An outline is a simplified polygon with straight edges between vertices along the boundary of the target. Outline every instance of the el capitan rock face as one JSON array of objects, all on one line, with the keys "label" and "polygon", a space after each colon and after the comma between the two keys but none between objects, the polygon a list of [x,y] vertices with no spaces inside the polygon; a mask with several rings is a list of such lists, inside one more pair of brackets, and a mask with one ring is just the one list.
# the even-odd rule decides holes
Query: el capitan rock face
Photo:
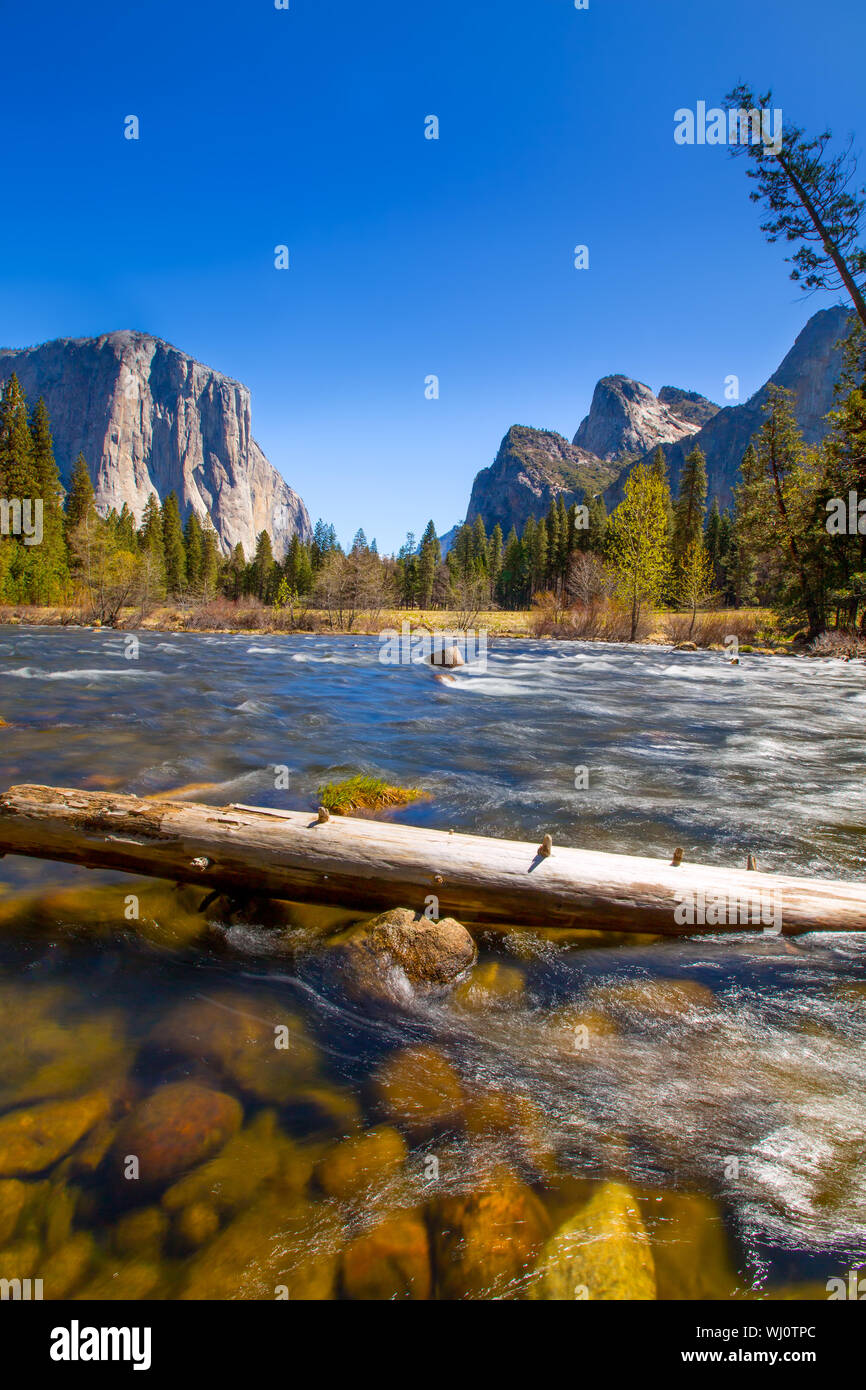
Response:
[{"label": "el capitan rock face", "polygon": [[688,402],[688,409],[692,412],[698,403],[712,411],[712,404],[697,396],[691,401],[688,393],[666,387],[670,404],[665,403],[644,384],[622,375],[603,377],[596,385],[589,414],[581,423],[574,440],[575,446],[607,462],[620,460],[627,456],[642,455],[659,444],[671,442],[696,433],[701,426],[677,412],[674,403]]},{"label": "el capitan rock face", "polygon": [[564,494],[566,506],[583,500],[584,491],[599,492],[612,483],[619,470],[571,444],[560,434],[514,425],[505,436],[493,464],[475,477],[466,520],[471,523],[480,515],[489,534],[498,522],[506,536],[514,524],[520,531],[530,515],[538,517],[547,513],[551,501]]},{"label": "el capitan rock face", "polygon": [[128,505],[138,523],[152,491],[162,500],[173,490],[177,493],[183,519],[194,509],[200,518],[210,515],[225,552],[241,542],[249,559],[260,531],[269,530],[276,556],[283,556],[293,533],[306,540],[312,532],[305,505],[267,460],[252,435],[249,389],[144,332],[121,331],[94,338],[54,340],[34,348],[0,350],[0,384],[15,372],[31,405],[43,395],[50,415],[58,467],[67,485],[73,461],[81,451],[88,462],[101,512]]}]

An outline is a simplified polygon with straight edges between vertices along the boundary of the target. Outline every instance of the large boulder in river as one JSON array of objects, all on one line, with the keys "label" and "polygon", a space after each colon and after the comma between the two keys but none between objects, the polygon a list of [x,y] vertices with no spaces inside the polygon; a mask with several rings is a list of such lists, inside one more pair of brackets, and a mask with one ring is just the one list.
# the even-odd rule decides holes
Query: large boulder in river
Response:
[{"label": "large boulder in river", "polygon": [[394,977],[395,967],[415,988],[426,989],[447,986],[459,979],[476,961],[477,949],[471,934],[456,919],[448,918],[435,921],[406,909],[392,909],[349,931],[335,940],[341,968],[351,993],[360,998],[375,997],[391,1001],[399,992],[399,977]]},{"label": "large boulder in river", "polygon": [[558,1229],[544,1246],[527,1296],[533,1300],[572,1301],[579,1299],[614,1301],[654,1300],[658,1296],[652,1251],[637,1200],[629,1188],[620,1183],[608,1182],[603,1185],[574,1217]]},{"label": "large boulder in river", "polygon": [[111,1157],[119,1182],[123,1181],[127,1160],[132,1156],[138,1160],[138,1179],[129,1183],[130,1188],[150,1192],[165,1187],[188,1169],[208,1159],[223,1147],[229,1138],[240,1129],[243,1116],[242,1106],[232,1095],[189,1082],[168,1084],[149,1096],[123,1123],[113,1146]]},{"label": "large boulder in river", "polygon": [[432,665],[449,669],[459,668],[466,664],[464,659],[457,646],[454,645],[431,652],[430,661]]}]

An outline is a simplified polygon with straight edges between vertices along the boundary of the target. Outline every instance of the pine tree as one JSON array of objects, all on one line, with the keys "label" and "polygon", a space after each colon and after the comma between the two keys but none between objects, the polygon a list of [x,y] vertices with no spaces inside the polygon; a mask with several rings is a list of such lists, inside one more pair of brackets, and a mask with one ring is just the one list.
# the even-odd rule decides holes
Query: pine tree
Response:
[{"label": "pine tree", "polygon": [[433,521],[429,520],[422,537],[418,553],[417,581],[418,585],[418,604],[423,609],[428,609],[431,605],[436,574],[441,561],[441,548]]},{"label": "pine tree", "polygon": [[172,491],[167,495],[162,508],[162,520],[166,583],[169,594],[174,596],[182,593],[186,586],[186,558],[183,532],[176,493]]},{"label": "pine tree", "polygon": [[707,485],[706,458],[699,446],[695,446],[686,458],[680,478],[677,500],[674,509],[674,518],[672,538],[672,550],[675,561],[681,562],[690,544],[702,537],[706,507]]},{"label": "pine tree", "polygon": [[41,547],[33,542],[37,534],[39,513],[37,505],[41,497],[25,400],[14,372],[5,386],[0,404],[0,493],[4,506],[0,543],[3,553],[0,563],[4,587],[4,597],[13,602],[30,602],[34,568],[39,564],[33,553]]},{"label": "pine tree", "polygon": [[30,580],[32,602],[47,604],[61,601],[68,595],[69,573],[62,504],[63,492],[54,453],[50,422],[44,400],[40,398],[33,412],[30,425],[33,451],[33,466],[43,511],[43,539],[39,547],[34,549],[30,558],[31,573]]},{"label": "pine tree", "polygon": [[815,522],[823,471],[816,456],[807,450],[793,414],[793,393],[773,384],[763,408],[766,419],[754,442],[754,448],[744,459],[741,484],[737,491],[738,536],[762,565],[765,593],[772,603],[782,611],[805,615],[810,636],[818,635],[826,624],[826,588],[829,536]]},{"label": "pine tree", "polygon": [[192,591],[197,594],[201,592],[203,584],[204,548],[204,535],[201,524],[195,512],[191,511],[184,529],[184,540],[187,583]]},{"label": "pine tree", "polygon": [[221,562],[221,553],[218,535],[209,516],[206,516],[203,525],[202,560],[202,573],[201,584],[202,596],[205,602],[210,601],[216,593],[219,581]]},{"label": "pine tree", "polygon": [[257,538],[256,552],[250,566],[250,590],[265,603],[272,602],[278,583],[278,568],[274,559],[271,539],[267,530],[263,530]]},{"label": "pine tree", "polygon": [[67,535],[77,528],[81,522],[95,514],[95,495],[88,467],[83,453],[79,453],[73,464],[69,489],[66,496],[65,509],[65,526]]}]

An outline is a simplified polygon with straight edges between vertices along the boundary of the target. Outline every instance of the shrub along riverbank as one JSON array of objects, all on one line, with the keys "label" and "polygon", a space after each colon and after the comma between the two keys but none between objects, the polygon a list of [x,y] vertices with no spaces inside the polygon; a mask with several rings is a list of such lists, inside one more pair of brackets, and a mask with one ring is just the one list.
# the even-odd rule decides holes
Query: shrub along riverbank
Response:
[{"label": "shrub along riverbank", "polygon": [[[560,606],[547,594],[532,609],[517,612],[498,610],[471,613],[444,610],[394,609],[359,615],[351,625],[339,626],[322,610],[296,611],[292,622],[288,611],[250,599],[218,599],[198,605],[165,604],[144,616],[134,608],[120,614],[114,628],[124,631],[243,633],[254,635],[376,635],[408,626],[410,631],[423,630],[440,633],[486,632],[488,642],[504,639],[552,639],[607,642],[629,642],[631,615],[609,602]],[[832,630],[810,643],[803,632],[785,631],[770,610],[727,608],[695,612],[646,612],[637,636],[638,643],[694,647],[713,650],[733,649],[735,639],[739,650],[821,656],[866,657],[866,639]],[[78,607],[0,606],[0,626],[68,626],[99,627]]]}]

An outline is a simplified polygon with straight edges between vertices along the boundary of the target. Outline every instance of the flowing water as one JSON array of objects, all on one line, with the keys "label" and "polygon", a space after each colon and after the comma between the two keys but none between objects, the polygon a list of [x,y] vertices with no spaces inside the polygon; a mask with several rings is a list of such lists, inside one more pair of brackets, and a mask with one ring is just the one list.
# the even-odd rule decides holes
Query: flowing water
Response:
[{"label": "flowing water", "polygon": [[[46,1297],[523,1297],[545,1239],[574,1220],[582,1249],[617,1247],[618,1275],[580,1258],[577,1296],[737,1297],[826,1296],[826,1282],[866,1263],[866,1080],[866,951],[855,933],[781,937],[752,932],[667,940],[539,930],[480,931],[476,973],[450,993],[418,994],[397,974],[377,1000],[349,993],[323,937],[358,915],[308,906],[201,903],[201,892],[9,857],[0,866],[0,1277],[44,1277]],[[660,648],[501,641],[484,669],[444,686],[423,669],[381,665],[378,639],[141,634],[138,653],[121,633],[20,628],[0,632],[0,785],[31,782],[151,795],[180,789],[187,799],[311,809],[319,784],[364,770],[429,794],[398,814],[403,822],[587,847],[668,858],[678,844],[689,859],[734,866],[754,852],[761,868],[860,880],[866,864],[866,668],[863,663],[678,653]],[[21,1117],[37,1103],[49,1136],[40,1158],[21,1157]],[[123,1171],[130,1153],[142,1158],[139,1179]]]}]

